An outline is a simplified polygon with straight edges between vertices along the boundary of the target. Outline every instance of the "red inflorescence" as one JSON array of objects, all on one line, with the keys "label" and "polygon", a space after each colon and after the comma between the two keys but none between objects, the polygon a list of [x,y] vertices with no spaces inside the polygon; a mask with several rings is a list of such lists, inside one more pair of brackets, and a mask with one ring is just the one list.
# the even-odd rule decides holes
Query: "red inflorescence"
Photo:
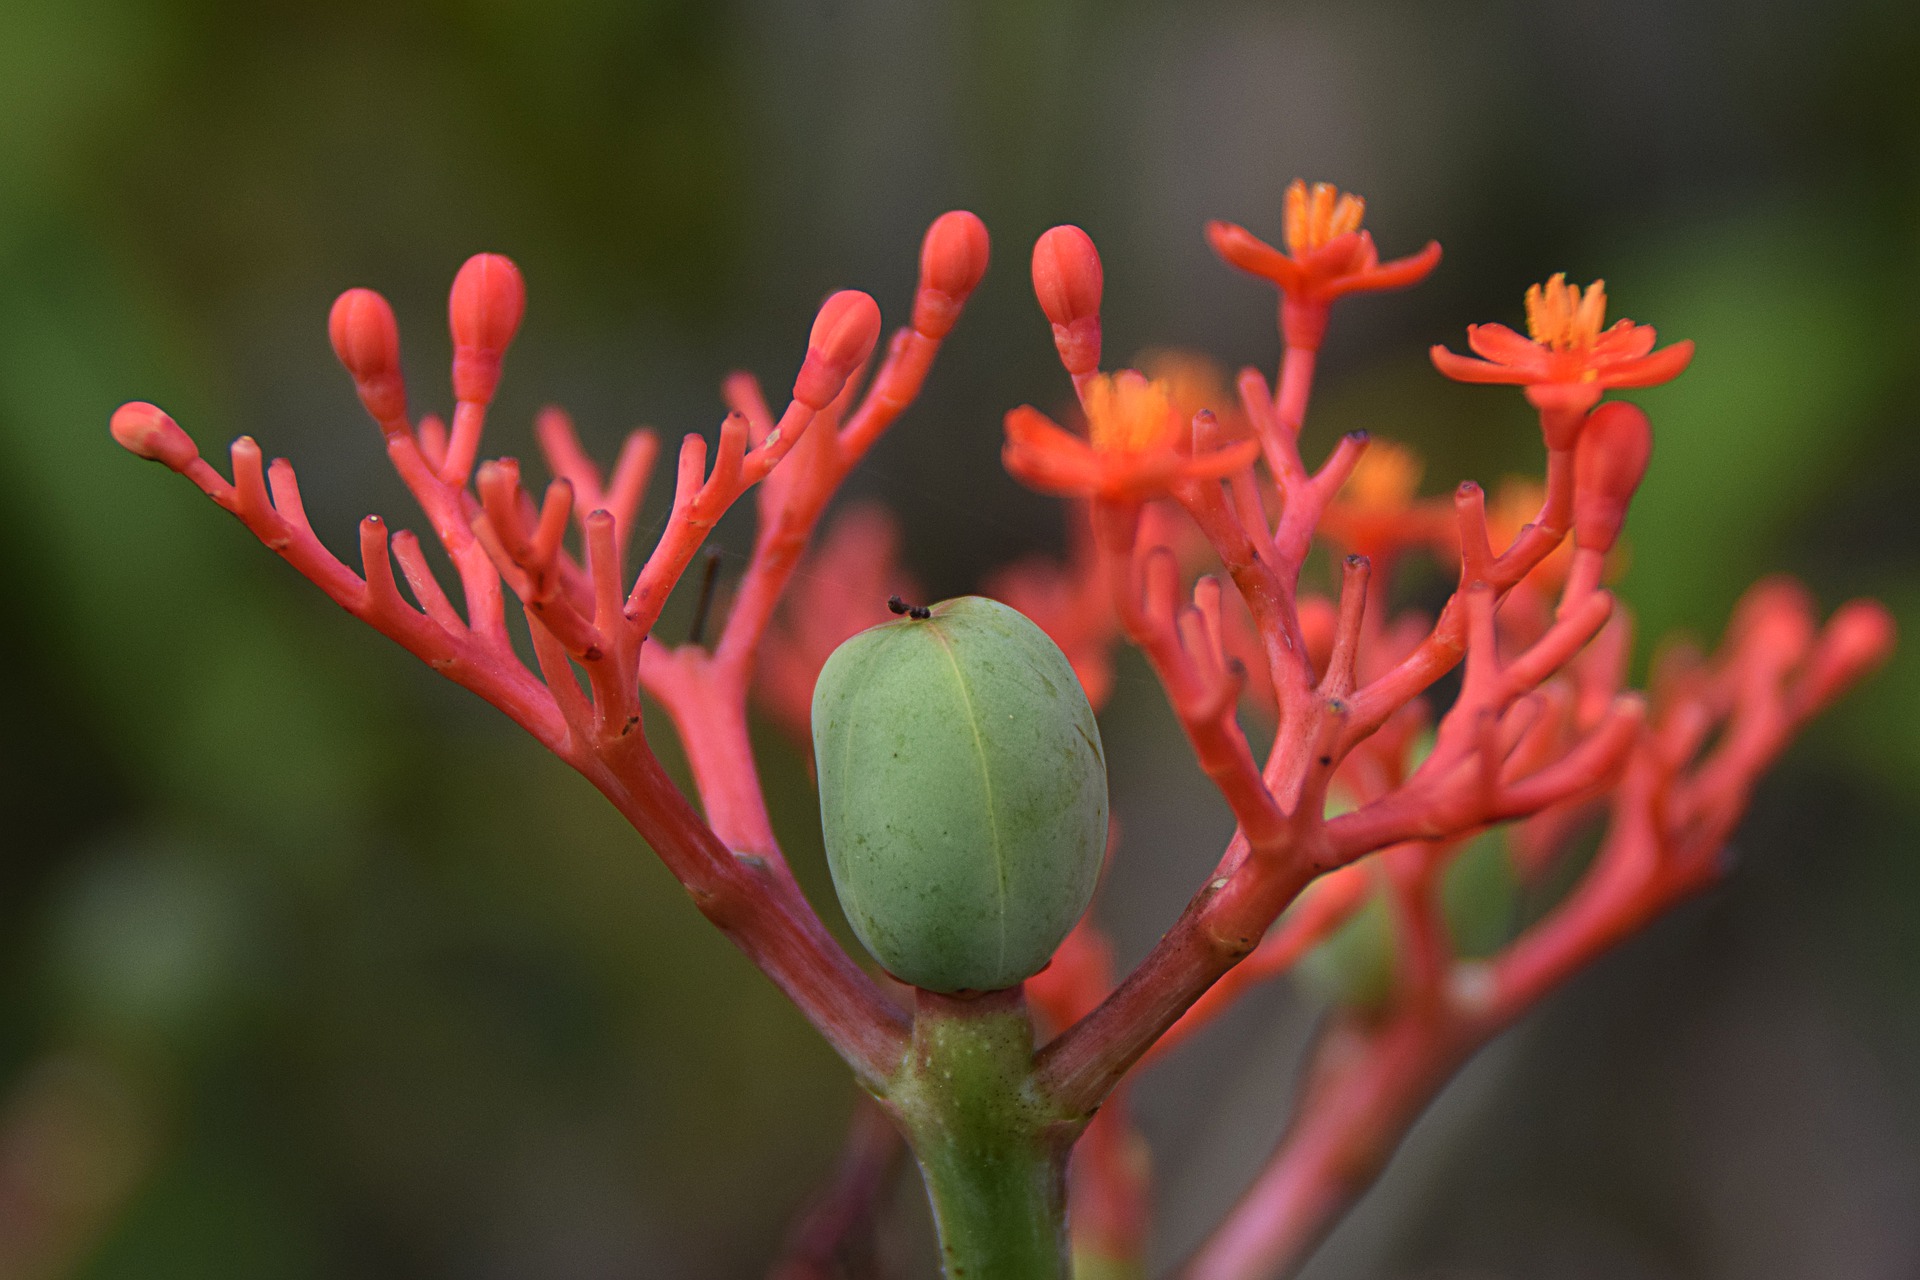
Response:
[{"label": "red inflorescence", "polygon": [[[1051,1038],[1033,1059],[1030,1089],[1087,1129],[1072,1180],[1077,1246],[1091,1265],[1139,1266],[1149,1166],[1118,1091],[1134,1066],[1180,1042],[1252,986],[1287,971],[1376,902],[1390,923],[1384,979],[1334,1011],[1286,1136],[1240,1203],[1188,1264],[1195,1280],[1246,1280],[1287,1270],[1327,1231],[1455,1066],[1581,967],[1726,872],[1721,853],[1760,776],[1804,723],[1887,656],[1895,637],[1885,609],[1856,600],[1821,626],[1804,590],[1775,580],[1750,591],[1714,656],[1669,647],[1645,696],[1626,687],[1630,620],[1602,583],[1654,445],[1647,414],[1604,393],[1670,380],[1690,361],[1690,342],[1657,350],[1651,327],[1604,321],[1605,291],[1553,280],[1528,292],[1529,339],[1496,324],[1469,328],[1475,359],[1434,348],[1433,362],[1451,378],[1522,386],[1541,419],[1546,478],[1423,498],[1418,458],[1355,433],[1310,468],[1299,447],[1319,343],[1339,297],[1417,283],[1439,262],[1439,246],[1382,264],[1354,196],[1297,182],[1287,193],[1285,253],[1224,222],[1206,232],[1223,259],[1280,287],[1283,351],[1276,379],[1247,368],[1228,387],[1196,360],[1156,356],[1146,372],[1100,372],[1103,264],[1084,230],[1056,226],[1034,246],[1031,282],[1073,390],[1082,434],[1024,406],[1006,415],[1005,465],[1027,485],[1077,500],[1068,559],[1016,565],[991,585],[1055,637],[1099,706],[1122,639],[1139,648],[1238,827],[1215,867],[1155,948],[1125,976],[1089,918],[1027,991]],[[878,1096],[910,1049],[910,1020],[890,991],[841,950],[797,887],[769,822],[748,735],[748,690],[802,742],[812,685],[828,653],[910,589],[884,512],[852,507],[811,554],[813,535],[850,470],[915,397],[989,260],[987,231],[972,213],[951,212],[926,233],[911,316],[862,385],[881,333],[879,308],[864,292],[835,293],[819,310],[789,403],[777,417],[752,376],[732,375],[717,440],[683,439],[659,540],[634,569],[627,554],[660,442],[636,431],[604,477],[558,409],[542,413],[536,433],[553,480],[536,499],[510,457],[475,465],[485,414],[525,305],[520,272],[494,254],[469,260],[452,289],[454,416],[410,418],[392,309],[367,289],[342,294],[328,324],[334,348],[459,579],[456,606],[410,533],[363,521],[358,573],[323,547],[307,522],[292,468],[242,436],[223,479],[159,408],[133,402],[113,415],[115,440],[187,477],[341,605],[511,716],[599,787],[651,844],[705,912],[792,998]],[[1556,904],[1522,930],[1471,948],[1442,891],[1450,868],[1489,838],[1518,879],[1542,885],[1595,825],[1600,850]],[[751,555],[729,584],[712,643],[663,638],[663,610],[717,521],[752,488],[759,522]],[[1396,567],[1421,553],[1458,572],[1454,592],[1431,616],[1395,605]],[[690,762],[699,808],[668,779],[642,730],[642,691],[667,710]],[[534,662],[517,653],[503,620],[507,590],[527,616]],[[1334,550],[1325,594],[1305,585],[1315,545]],[[1458,670],[1450,701],[1429,691]]]}]

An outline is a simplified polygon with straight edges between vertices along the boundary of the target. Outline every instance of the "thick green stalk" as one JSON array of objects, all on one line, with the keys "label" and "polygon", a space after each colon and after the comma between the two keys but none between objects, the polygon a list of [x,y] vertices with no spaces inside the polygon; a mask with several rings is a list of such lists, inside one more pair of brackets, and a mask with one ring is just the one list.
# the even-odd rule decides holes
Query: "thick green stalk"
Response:
[{"label": "thick green stalk", "polygon": [[1063,1117],[1033,1086],[1033,1028],[1018,989],[963,999],[919,991],[911,1052],[887,1091],[886,1103],[900,1121],[923,1173],[938,1230],[944,1271],[949,1280],[1066,1280],[1070,1274],[1066,1229],[1065,1168],[1071,1144],[1081,1125]]}]

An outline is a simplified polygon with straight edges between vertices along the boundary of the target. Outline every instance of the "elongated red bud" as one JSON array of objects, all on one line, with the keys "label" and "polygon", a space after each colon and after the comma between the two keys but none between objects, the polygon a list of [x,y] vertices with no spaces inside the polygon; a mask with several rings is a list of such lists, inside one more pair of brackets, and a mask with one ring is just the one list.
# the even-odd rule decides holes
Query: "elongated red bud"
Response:
[{"label": "elongated red bud", "polygon": [[1046,231],[1035,244],[1032,263],[1032,275],[1036,296],[1053,329],[1055,343],[1064,367],[1076,377],[1098,371],[1101,343],[1100,308],[1103,289],[1103,271],[1099,254],[1088,234],[1075,225],[1061,225]]},{"label": "elongated red bud", "polygon": [[989,262],[989,235],[983,222],[971,212],[956,210],[944,214],[931,225],[922,243],[919,286],[914,303],[913,329],[930,337],[942,338],[950,331],[966,300],[983,277]]},{"label": "elongated red bud", "polygon": [[1607,553],[1615,544],[1633,496],[1646,471],[1652,447],[1651,430],[1645,413],[1632,404],[1616,401],[1599,405],[1580,428],[1575,457],[1574,540],[1577,547]]},{"label": "elongated red bud", "polygon": [[359,395],[370,415],[380,423],[404,421],[406,414],[406,394],[400,363],[397,326],[392,309],[383,296],[369,289],[356,288],[343,293],[334,304],[329,317],[329,335],[337,357],[353,378]]},{"label": "elongated red bud", "polygon": [[457,275],[449,299],[449,321],[454,344],[453,381],[457,400],[468,402],[490,402],[498,383],[503,355],[519,329],[525,306],[525,286],[519,270],[511,260],[498,254],[482,253],[469,258]]},{"label": "elongated red bud", "polygon": [[808,351],[794,385],[793,398],[816,412],[825,409],[842,391],[847,380],[870,355],[880,335],[881,319],[878,304],[867,294],[857,290],[844,290],[831,295],[820,309],[810,333]]},{"label": "elongated red bud", "polygon": [[199,456],[197,448],[184,430],[164,411],[147,402],[130,402],[117,409],[111,418],[110,431],[117,443],[139,457],[159,462],[175,471],[180,471]]}]

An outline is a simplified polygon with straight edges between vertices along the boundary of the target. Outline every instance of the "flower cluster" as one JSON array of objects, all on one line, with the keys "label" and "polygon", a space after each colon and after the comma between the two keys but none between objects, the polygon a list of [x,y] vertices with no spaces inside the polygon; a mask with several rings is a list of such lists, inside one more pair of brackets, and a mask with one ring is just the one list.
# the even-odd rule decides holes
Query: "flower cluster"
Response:
[{"label": "flower cluster", "polygon": [[[1123,1102],[1128,1073],[1176,1045],[1246,990],[1317,956],[1373,976],[1346,983],[1285,1137],[1252,1188],[1188,1266],[1200,1280],[1248,1280],[1290,1268],[1362,1189],[1454,1067],[1573,973],[1726,871],[1720,854],[1760,776],[1804,723],[1885,657],[1893,641],[1888,614],[1870,601],[1846,604],[1822,626],[1800,588],[1770,580],[1749,592],[1717,653],[1668,648],[1645,695],[1626,687],[1631,622],[1603,583],[1653,442],[1646,414],[1604,393],[1673,379],[1693,351],[1626,319],[1605,327],[1605,289],[1554,278],[1526,295],[1528,338],[1496,323],[1468,328],[1473,358],[1434,348],[1438,370],[1461,381],[1520,385],[1541,418],[1545,479],[1423,498],[1421,462],[1404,448],[1350,434],[1314,467],[1299,449],[1319,345],[1338,299],[1418,283],[1439,263],[1439,245],[1382,263],[1354,195],[1294,183],[1283,214],[1284,252],[1227,223],[1206,228],[1221,258],[1279,288],[1282,353],[1275,380],[1252,368],[1224,380],[1195,358],[1143,358],[1143,370],[1101,371],[1102,260],[1084,231],[1058,226],[1035,244],[1031,280],[1077,402],[1066,426],[1027,406],[1006,415],[1004,462],[1016,479],[1074,503],[1069,557],[1012,566],[988,586],[1053,636],[1098,708],[1123,640],[1142,652],[1238,827],[1219,861],[1143,962],[1120,976],[1094,918],[1085,919],[1026,990],[965,999],[902,991],[843,952],[799,889],[769,822],[747,729],[750,694],[802,741],[809,695],[826,656],[909,588],[885,513],[849,507],[815,547],[814,535],[846,475],[913,400],[988,261],[987,231],[970,213],[947,213],[926,234],[912,315],[869,372],[882,321],[867,294],[837,293],[820,309],[788,404],[777,416],[750,375],[729,378],[718,441],[682,440],[661,536],[635,569],[629,551],[660,442],[636,432],[603,474],[556,409],[535,428],[552,480],[535,496],[513,458],[479,461],[484,419],[525,304],[519,272],[492,254],[470,260],[452,287],[454,411],[449,422],[409,410],[393,313],[376,293],[350,290],[331,315],[332,343],[459,580],[456,606],[412,534],[363,520],[358,571],[323,547],[306,520],[292,467],[242,436],[223,478],[159,408],[129,403],[111,423],[122,445],[185,476],[339,604],[509,715],[596,785],[648,841],[704,912],[790,995],[914,1144],[937,1204],[964,1159],[924,1147],[940,1044],[967,1018],[1037,1015],[1046,1042],[1015,1065],[989,1165],[1038,1161],[1029,1189],[1045,1211],[1077,1137],[1071,1187],[1074,1248],[1085,1263],[1139,1268],[1151,1169]],[[717,520],[752,489],[759,532],[713,640],[668,644],[655,626]],[[1537,921],[1476,926],[1451,888],[1469,862],[1519,883],[1547,884],[1596,826],[1600,852]],[[793,1238],[795,1251],[830,1254],[897,1141],[869,1108],[856,1123],[842,1177]],[[1394,606],[1397,566],[1420,554],[1458,571],[1455,591],[1431,616]],[[692,766],[693,798],[671,783],[643,729],[642,696],[666,709]],[[1001,1256],[941,1218],[951,1272]],[[527,618],[531,665],[505,625],[508,592]],[[1315,546],[1332,551],[1328,591],[1312,588]],[[1434,694],[1458,670],[1458,694]]]}]

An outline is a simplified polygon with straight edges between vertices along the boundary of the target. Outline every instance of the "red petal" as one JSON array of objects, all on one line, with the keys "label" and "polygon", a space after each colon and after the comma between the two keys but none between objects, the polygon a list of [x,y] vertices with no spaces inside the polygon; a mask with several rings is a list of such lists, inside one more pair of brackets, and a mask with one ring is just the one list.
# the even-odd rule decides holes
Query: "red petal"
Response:
[{"label": "red petal", "polygon": [[1533,380],[1528,374],[1496,364],[1453,353],[1443,346],[1436,345],[1430,349],[1430,356],[1436,368],[1445,376],[1463,382],[1486,384],[1523,385]]},{"label": "red petal", "polygon": [[1061,428],[1045,415],[1032,407],[1022,405],[1008,412],[1004,424],[1008,440],[1033,450],[1092,457],[1091,447],[1086,440]]},{"label": "red petal", "polygon": [[1142,499],[1162,495],[1181,474],[1188,460],[1183,456],[1169,449],[1148,453],[1102,458],[1098,488],[1104,497]]},{"label": "red petal", "polygon": [[1590,350],[1596,360],[1611,362],[1621,360],[1637,359],[1646,355],[1654,348],[1657,333],[1652,327],[1621,320],[1597,337]]},{"label": "red petal", "polygon": [[1010,438],[1002,449],[1003,466],[1013,476],[1030,487],[1044,491],[1068,494],[1086,494],[1098,486],[1100,474],[1091,464],[1091,459],[1050,453],[1029,447]]},{"label": "red petal", "polygon": [[1332,282],[1366,271],[1377,263],[1377,252],[1370,261],[1371,238],[1367,233],[1355,231],[1336,236],[1317,248],[1298,254],[1294,259],[1307,277]]},{"label": "red petal", "polygon": [[1284,290],[1298,290],[1305,278],[1298,264],[1277,249],[1235,224],[1213,221],[1206,225],[1206,236],[1212,248],[1226,262],[1240,269],[1272,281]]},{"label": "red petal", "polygon": [[1546,353],[1540,345],[1504,325],[1491,323],[1480,325],[1470,325],[1467,330],[1469,346],[1478,355],[1496,363],[1513,367],[1525,367],[1537,370],[1543,368]]},{"label": "red petal", "polygon": [[1404,288],[1420,282],[1438,265],[1442,255],[1441,245],[1434,240],[1419,252],[1332,282],[1327,289],[1328,297],[1340,297],[1349,293]]},{"label": "red petal", "polygon": [[1598,380],[1607,387],[1647,387],[1665,383],[1677,376],[1690,364],[1694,351],[1694,343],[1690,340],[1684,340],[1647,356],[1600,370]]}]

